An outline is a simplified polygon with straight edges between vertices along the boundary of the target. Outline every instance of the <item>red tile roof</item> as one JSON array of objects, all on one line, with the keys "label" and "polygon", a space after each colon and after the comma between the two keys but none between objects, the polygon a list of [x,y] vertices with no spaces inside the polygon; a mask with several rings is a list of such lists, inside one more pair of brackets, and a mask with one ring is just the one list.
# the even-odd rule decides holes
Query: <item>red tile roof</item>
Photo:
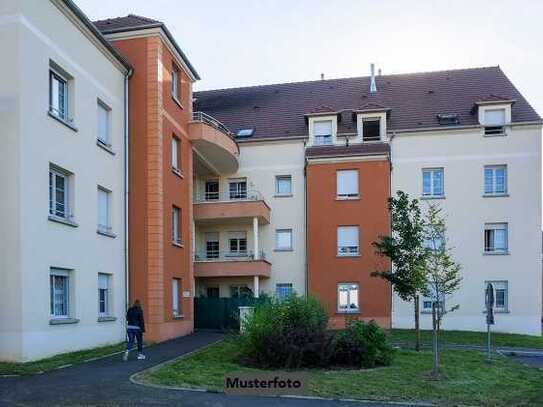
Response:
[{"label": "red tile roof", "polygon": [[362,110],[377,106],[390,108],[387,124],[389,130],[435,127],[439,125],[437,114],[458,113],[459,125],[478,125],[477,115],[471,110],[476,102],[498,94],[500,98],[517,100],[512,106],[512,122],[539,121],[540,117],[518,91],[499,67],[478,68],[421,73],[376,76],[377,93],[369,93],[370,77],[362,77],[311,81],[195,92],[195,111],[203,111],[218,119],[235,133],[242,128],[256,128],[252,139],[265,138],[307,136],[307,123],[304,116],[324,106],[336,112],[346,110]]}]

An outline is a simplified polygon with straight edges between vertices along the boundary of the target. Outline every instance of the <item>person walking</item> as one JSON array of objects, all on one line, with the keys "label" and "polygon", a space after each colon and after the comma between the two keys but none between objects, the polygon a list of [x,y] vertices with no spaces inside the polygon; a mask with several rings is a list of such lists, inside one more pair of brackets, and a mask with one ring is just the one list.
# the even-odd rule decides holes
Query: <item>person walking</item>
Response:
[{"label": "person walking", "polygon": [[140,301],[136,299],[131,307],[127,311],[126,315],[127,329],[127,337],[128,337],[126,349],[123,356],[123,360],[126,362],[135,340],[137,341],[138,356],[137,357],[138,360],[143,360],[146,358],[142,351],[143,343],[143,333],[145,332],[145,328],[143,312]]}]

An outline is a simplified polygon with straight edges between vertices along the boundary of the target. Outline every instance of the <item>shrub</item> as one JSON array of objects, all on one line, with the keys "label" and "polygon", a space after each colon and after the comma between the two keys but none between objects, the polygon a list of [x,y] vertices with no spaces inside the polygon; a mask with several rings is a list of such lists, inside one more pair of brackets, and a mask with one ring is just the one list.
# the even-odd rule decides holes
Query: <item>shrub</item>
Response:
[{"label": "shrub", "polygon": [[346,325],[346,329],[336,333],[333,342],[334,354],[331,362],[336,365],[351,366],[362,368],[372,368],[378,366],[386,366],[391,364],[394,350],[388,341],[384,330],[378,326],[376,322],[372,320],[368,324],[358,320],[349,320]]},{"label": "shrub", "polygon": [[328,317],[324,308],[319,301],[311,297],[301,297],[293,295],[286,299],[280,301],[275,299],[256,308],[252,316],[248,318],[245,331],[241,337],[241,354],[244,361],[257,366],[267,368],[296,368],[321,365],[326,358],[326,354],[330,341],[327,337],[326,330],[328,321]]}]

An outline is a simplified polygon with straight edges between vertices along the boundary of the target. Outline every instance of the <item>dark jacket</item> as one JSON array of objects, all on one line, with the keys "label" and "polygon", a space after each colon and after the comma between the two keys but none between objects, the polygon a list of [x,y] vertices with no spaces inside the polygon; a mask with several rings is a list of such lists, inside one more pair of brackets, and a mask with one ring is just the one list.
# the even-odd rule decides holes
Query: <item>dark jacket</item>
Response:
[{"label": "dark jacket", "polygon": [[127,310],[126,317],[127,325],[138,326],[142,332],[145,332],[145,328],[143,312],[141,307],[132,306]]}]

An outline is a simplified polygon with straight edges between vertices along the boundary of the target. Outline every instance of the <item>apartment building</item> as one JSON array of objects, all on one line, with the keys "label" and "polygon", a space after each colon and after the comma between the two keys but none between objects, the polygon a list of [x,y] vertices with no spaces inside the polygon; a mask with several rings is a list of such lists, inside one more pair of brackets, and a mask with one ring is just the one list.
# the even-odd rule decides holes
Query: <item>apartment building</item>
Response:
[{"label": "apartment building", "polygon": [[[306,266],[302,261],[288,264],[288,271],[281,266],[282,278],[274,278],[276,260],[282,253],[274,254],[270,272],[270,283],[264,288],[270,295],[281,290],[282,285],[306,280],[306,292],[322,299],[331,314],[331,326],[341,326],[348,317],[378,320],[381,325],[404,328],[413,326],[412,306],[391,295],[389,286],[370,275],[372,271],[388,269],[389,265],[375,254],[372,242],[389,232],[386,199],[400,189],[420,200],[424,211],[427,202],[438,202],[447,216],[447,238],[462,269],[463,283],[458,293],[445,301],[461,308],[445,317],[444,329],[485,330],[484,287],[487,282],[493,282],[497,302],[496,331],[541,334],[542,275],[541,270],[541,119],[498,67],[415,74],[372,76],[208,91],[195,93],[197,108],[213,116],[234,132],[241,151],[240,174],[245,174],[243,163],[254,158],[269,173],[259,181],[259,188],[273,188],[275,175],[289,175],[284,166],[304,166],[306,191],[289,199],[305,213],[291,224],[271,211],[271,232],[276,237],[271,241],[264,239],[259,247],[267,252],[283,239],[283,231],[299,229],[305,219]],[[429,299],[423,298],[422,325],[429,328]],[[280,147],[297,144],[301,150],[291,157],[280,153]],[[267,153],[257,156],[243,146],[259,147]],[[229,294],[221,289],[218,294]]]},{"label": "apartment building", "polygon": [[125,308],[125,214],[124,177],[125,153],[124,110],[125,84],[131,66],[101,36],[84,15],[69,1],[33,1],[5,0],[0,3],[0,50],[4,56],[0,81],[0,140],[0,184],[2,191],[0,205],[0,360],[25,361],[63,352],[119,342],[124,338],[123,320]]}]

